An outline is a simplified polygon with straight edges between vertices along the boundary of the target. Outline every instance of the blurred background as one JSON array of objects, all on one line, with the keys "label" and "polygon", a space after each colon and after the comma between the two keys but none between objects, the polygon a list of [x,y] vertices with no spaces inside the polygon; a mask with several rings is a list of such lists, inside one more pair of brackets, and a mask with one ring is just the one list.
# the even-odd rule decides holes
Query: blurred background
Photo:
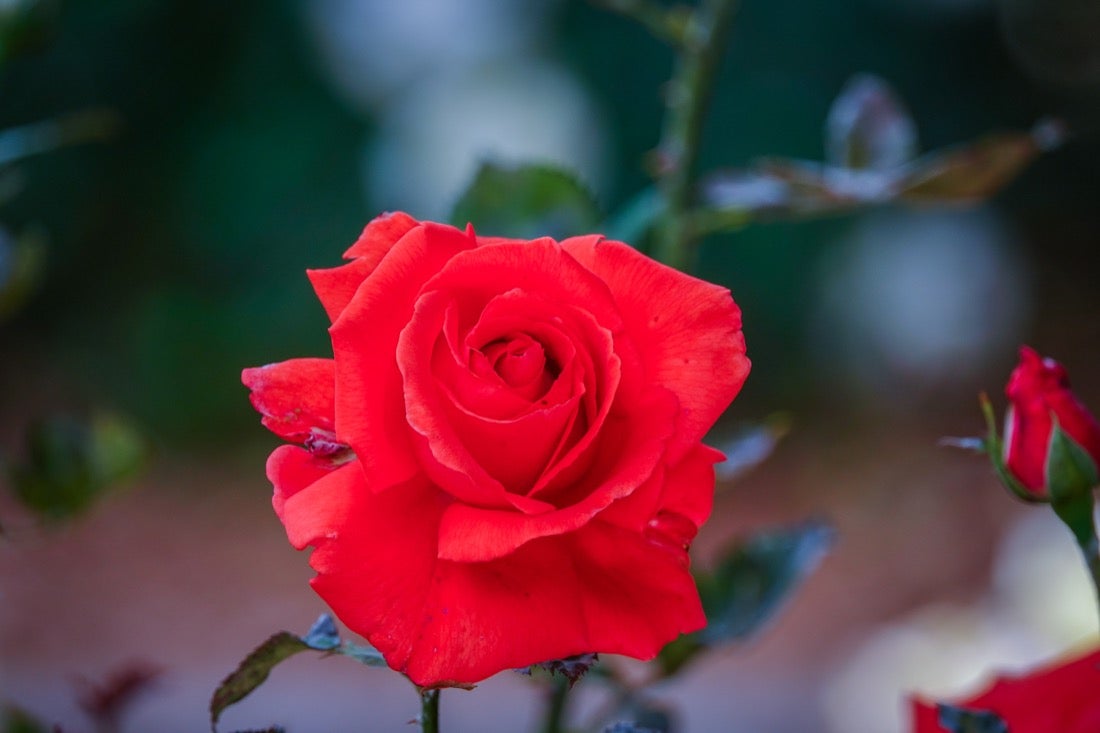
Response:
[{"label": "blurred background", "polygon": [[[649,184],[643,161],[657,142],[672,53],[637,25],[579,0],[244,0],[1,0],[0,25],[0,451],[8,466],[22,465],[33,441],[101,440],[124,453],[129,488],[100,498],[76,517],[43,522],[0,483],[0,699],[75,732],[92,728],[79,703],[89,686],[137,659],[162,671],[121,722],[123,731],[193,731],[205,725],[209,692],[249,649],[277,629],[303,631],[324,607],[308,588],[306,558],[290,549],[270,506],[262,461],[277,440],[262,430],[239,382],[240,368],[329,351],[325,319],[302,271],[334,265],[368,219],[386,209],[443,221],[481,162],[548,162],[575,170],[611,212]],[[713,518],[695,548],[704,566],[736,535],[812,515],[832,520],[840,532],[837,547],[771,628],[754,641],[710,658],[655,696],[678,711],[685,731],[900,732],[903,690],[939,695],[972,688],[991,669],[1033,664],[1090,637],[1090,592],[1068,533],[1006,497],[981,459],[936,447],[938,437],[981,432],[976,394],[988,389],[997,405],[1019,343],[1027,343],[1067,364],[1081,399],[1100,410],[1100,205],[1100,9],[1067,0],[769,0],[743,0],[705,131],[703,170],[738,167],[765,153],[821,161],[829,106],[851,76],[869,71],[891,83],[915,122],[922,151],[965,142],[992,130],[1026,130],[1046,114],[1063,118],[1073,134],[987,203],[962,208],[882,206],[818,220],[766,222],[705,242],[697,274],[729,287],[743,310],[753,374],[713,439],[783,410],[792,430],[763,467],[721,487]],[[300,658],[280,668],[254,697],[225,714],[225,730],[282,723],[293,731],[401,730],[416,708],[415,694],[394,675],[356,669],[350,661]],[[450,731],[515,731],[533,726],[538,700],[524,679],[502,674],[472,694],[446,693],[443,718]]]}]

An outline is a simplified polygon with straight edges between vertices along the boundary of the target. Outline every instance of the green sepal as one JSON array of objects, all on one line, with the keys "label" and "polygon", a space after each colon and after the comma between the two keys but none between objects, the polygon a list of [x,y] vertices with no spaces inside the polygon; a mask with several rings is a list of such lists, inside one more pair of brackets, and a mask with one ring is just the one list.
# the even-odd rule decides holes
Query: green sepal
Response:
[{"label": "green sepal", "polygon": [[1046,482],[1051,500],[1056,503],[1071,501],[1081,496],[1091,496],[1093,490],[1100,481],[1096,463],[1080,444],[1063,431],[1055,418],[1048,446],[1045,470],[1046,474]]},{"label": "green sepal", "polygon": [[1049,503],[1049,498],[1030,491],[1010,472],[1004,461],[1003,443],[999,434],[992,405],[987,395],[983,392],[979,397],[981,407],[987,428],[987,434],[984,440],[984,451],[989,458],[996,474],[1003,486],[1019,499],[1028,503]]},{"label": "green sepal", "polygon": [[951,733],[1010,733],[1007,723],[993,711],[969,709],[946,704],[937,704],[938,721],[941,726]]}]

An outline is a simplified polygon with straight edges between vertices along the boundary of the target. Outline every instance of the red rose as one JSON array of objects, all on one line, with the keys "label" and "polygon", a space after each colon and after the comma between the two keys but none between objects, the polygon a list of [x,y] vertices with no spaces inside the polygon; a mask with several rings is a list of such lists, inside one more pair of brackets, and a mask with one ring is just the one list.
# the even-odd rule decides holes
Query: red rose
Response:
[{"label": "red rose", "polygon": [[[1100,648],[1063,664],[1049,666],[1025,676],[999,679],[986,692],[957,704],[962,708],[995,712],[1004,720],[1010,733],[1097,733],[1100,729]],[[914,726],[913,733],[946,733],[947,729],[939,725],[936,705],[914,699],[912,705]]]},{"label": "red rose", "polygon": [[1020,362],[1011,375],[1006,388],[1009,405],[1005,420],[1004,458],[1007,468],[1026,489],[1041,498],[1048,498],[1050,491],[1048,458],[1055,422],[1068,437],[1079,445],[1095,464],[1100,460],[1100,424],[1079,401],[1070,389],[1065,369],[1052,359],[1042,357],[1031,348],[1025,346],[1020,349]]},{"label": "red rose", "polygon": [[334,359],[296,359],[243,372],[265,426],[297,445],[277,447],[267,463],[275,508],[295,548],[313,545],[314,588],[349,628],[365,636],[395,668],[423,687],[476,682],[502,670],[592,651],[651,658],[669,641],[706,623],[688,566],[687,548],[711,509],[715,462],[723,456],[699,441],[735,396],[749,372],[739,310],[726,290],[660,265],[625,245],[594,236],[526,241],[484,237],[397,213],[375,218],[345,255],[348,265],[308,273],[330,319]]}]

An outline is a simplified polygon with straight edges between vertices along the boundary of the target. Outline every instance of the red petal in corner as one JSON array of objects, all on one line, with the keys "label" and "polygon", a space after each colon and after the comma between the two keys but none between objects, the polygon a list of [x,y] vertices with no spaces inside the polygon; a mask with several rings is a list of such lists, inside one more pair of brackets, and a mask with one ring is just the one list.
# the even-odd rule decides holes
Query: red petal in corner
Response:
[{"label": "red petal in corner", "polygon": [[473,238],[449,226],[426,224],[407,232],[362,285],[330,330],[336,363],[336,412],[340,438],[350,444],[361,462],[371,490],[377,491],[409,479],[419,471],[405,415],[404,388],[396,357],[399,334],[412,316],[415,299],[425,283],[458,253],[474,246]]},{"label": "red petal in corner", "polygon": [[309,437],[312,427],[332,432],[334,423],[334,365],[331,359],[301,358],[243,370],[242,383],[251,390],[250,401],[263,417],[262,424],[277,435],[289,441],[301,443]]},{"label": "red petal in corner", "polygon": [[608,284],[624,317],[628,336],[636,348],[649,379],[673,391],[680,400],[681,412],[676,436],[670,450],[672,460],[677,460],[705,434],[738,393],[749,372],[750,361],[746,358],[740,311],[726,289],[689,276],[649,259],[624,244],[590,236],[566,240],[561,244],[571,255]]}]

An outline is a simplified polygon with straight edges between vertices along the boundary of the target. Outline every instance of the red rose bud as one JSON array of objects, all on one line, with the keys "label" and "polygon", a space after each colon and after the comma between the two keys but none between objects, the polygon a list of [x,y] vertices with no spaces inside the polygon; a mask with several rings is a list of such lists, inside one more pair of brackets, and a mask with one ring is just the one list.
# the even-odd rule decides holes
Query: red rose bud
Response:
[{"label": "red rose bud", "polygon": [[1089,493],[1097,484],[1097,466],[1100,461],[1100,424],[1071,391],[1065,369],[1052,359],[1042,357],[1030,347],[1025,346],[1020,349],[1020,362],[1011,375],[1006,388],[1009,405],[1005,420],[1004,461],[1009,472],[1027,492],[1039,499],[1060,501]]},{"label": "red rose bud", "polygon": [[648,659],[675,638],[707,623],[688,563],[687,547],[710,512],[718,453],[701,440],[738,392],[749,371],[739,310],[727,290],[659,264],[624,244],[593,235],[557,241],[485,237],[397,213],[372,220],[339,267],[308,273],[331,322],[333,359],[294,359],[243,372],[264,425],[287,441],[267,461],[275,509],[296,549],[312,546],[313,586],[347,627],[366,637],[393,667],[424,688],[475,683],[502,670],[602,651]]}]

